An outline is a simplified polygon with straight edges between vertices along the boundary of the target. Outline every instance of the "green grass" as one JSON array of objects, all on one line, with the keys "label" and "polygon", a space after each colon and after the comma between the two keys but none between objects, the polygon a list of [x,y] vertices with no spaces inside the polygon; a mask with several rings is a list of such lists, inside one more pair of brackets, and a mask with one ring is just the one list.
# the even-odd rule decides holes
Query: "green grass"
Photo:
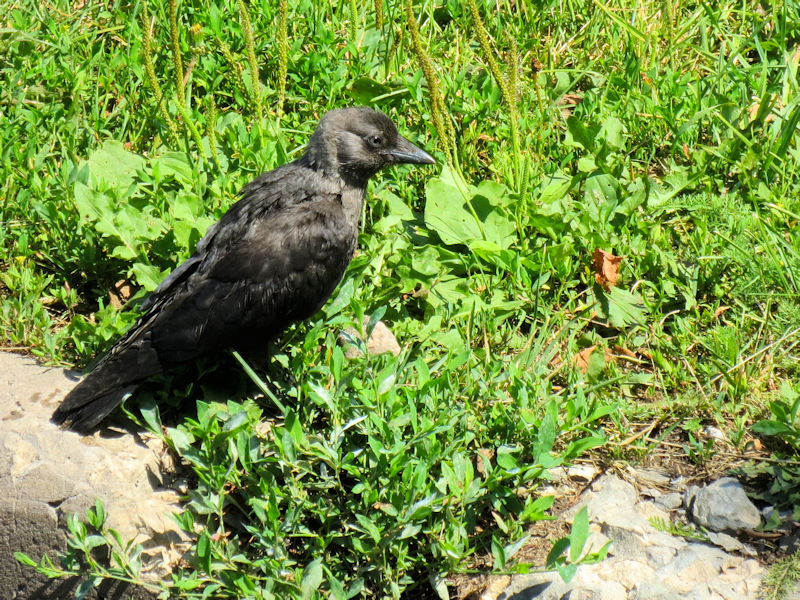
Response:
[{"label": "green grass", "polygon": [[[0,346],[25,350],[51,363],[84,365],[131,324],[136,314],[113,308],[108,291],[124,280],[143,296],[183,259],[251,177],[297,156],[322,112],[334,107],[367,103],[388,113],[406,135],[438,157],[438,173],[399,169],[383,174],[370,189],[358,254],[337,294],[315,318],[294,327],[276,342],[269,374],[255,374],[268,393],[250,399],[194,386],[185,394],[197,407],[165,437],[198,475],[180,524],[200,533],[189,565],[172,586],[175,596],[254,597],[418,597],[449,573],[469,570],[473,555],[492,555],[495,571],[525,570],[513,561],[529,522],[545,517],[549,503],[538,495],[547,469],[595,448],[595,456],[637,460],[652,450],[660,436],[679,434],[692,461],[713,460],[715,450],[697,439],[701,424],[721,425],[739,450],[758,432],[781,457],[798,456],[797,346],[800,341],[800,149],[798,145],[800,4],[667,1],[460,2],[290,3],[142,2],[76,5],[0,0],[0,309]],[[338,331],[366,314],[385,319],[405,348],[399,357],[373,356],[347,362],[335,342]],[[597,247],[623,257],[617,286],[607,290],[596,282],[592,256]],[[633,444],[617,444],[654,420],[662,425]],[[575,367],[574,356],[595,346],[584,369]],[[567,569],[561,542],[549,566]],[[797,476],[790,476],[784,498],[796,498]],[[144,420],[158,429],[158,415],[149,407]],[[580,561],[577,533],[568,560]]]}]

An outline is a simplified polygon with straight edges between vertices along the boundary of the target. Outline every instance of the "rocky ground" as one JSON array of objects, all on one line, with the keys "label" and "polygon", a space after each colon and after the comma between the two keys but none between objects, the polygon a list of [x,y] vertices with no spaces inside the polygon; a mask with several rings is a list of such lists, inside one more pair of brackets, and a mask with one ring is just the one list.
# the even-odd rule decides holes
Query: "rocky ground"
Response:
[{"label": "rocky ground", "polygon": [[[78,379],[61,369],[43,367],[27,357],[0,351],[0,487],[4,492],[0,497],[0,598],[35,600],[71,598],[78,581],[49,581],[13,559],[13,552],[22,550],[37,561],[46,551],[52,558],[65,547],[66,517],[73,513],[81,515],[99,499],[103,501],[109,516],[108,525],[119,532],[123,539],[143,543],[153,558],[154,578],[164,573],[164,568],[176,559],[182,537],[169,514],[179,509],[178,494],[166,486],[160,467],[163,449],[159,441],[121,431],[86,437],[58,428],[48,421],[58,402]],[[95,598],[125,597],[150,598],[142,591],[125,593],[106,585]]]},{"label": "rocky ground", "polygon": [[[742,600],[758,598],[766,570],[762,539],[755,530],[764,518],[763,511],[753,506],[736,480],[725,477],[704,485],[662,470],[625,468],[603,474],[590,464],[554,471],[551,492],[561,499],[562,513],[557,521],[543,523],[538,535],[545,555],[550,541],[564,534],[575,514],[585,505],[592,525],[588,544],[594,551],[611,541],[608,558],[600,563],[581,566],[568,584],[552,573],[454,579],[456,597],[474,600],[531,600],[535,599]],[[12,552],[23,551],[38,560],[45,551],[52,556],[65,547],[65,520],[70,513],[82,514],[100,498],[105,504],[110,527],[146,546],[153,578],[161,576],[180,559],[185,541],[168,514],[181,508],[172,475],[161,472],[166,454],[159,441],[130,430],[112,429],[86,438],[51,425],[49,415],[77,378],[61,369],[42,367],[28,357],[0,352],[0,484],[6,492],[0,496],[0,598],[27,600],[72,598],[77,581],[49,581],[16,562]],[[122,590],[107,585],[89,598],[151,598],[144,590]],[[798,525],[789,521],[774,542],[788,552],[797,547]],[[706,533],[690,536],[669,523],[697,523]]]}]

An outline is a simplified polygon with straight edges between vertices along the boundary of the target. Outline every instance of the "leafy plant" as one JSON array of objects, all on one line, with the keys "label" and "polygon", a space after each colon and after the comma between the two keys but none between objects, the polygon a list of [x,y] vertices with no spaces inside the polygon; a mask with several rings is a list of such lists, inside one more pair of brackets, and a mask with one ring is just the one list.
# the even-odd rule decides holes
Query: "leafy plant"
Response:
[{"label": "leafy plant", "polygon": [[[714,451],[693,433],[707,423],[732,425],[734,442],[747,445],[753,421],[775,452],[774,461],[755,469],[756,493],[796,506],[797,404],[800,243],[797,56],[800,16],[792,2],[764,11],[754,3],[582,3],[568,0],[545,12],[533,4],[374,2],[183,3],[161,0],[136,4],[0,2],[4,21],[0,34],[0,319],[1,345],[62,364],[85,363],[131,325],[137,313],[118,307],[143,295],[183,259],[254,175],[295,158],[324,110],[357,102],[381,109],[442,162],[438,176],[387,171],[368,194],[358,252],[337,295],[317,316],[276,340],[268,375],[246,367],[256,383],[247,395],[190,385],[188,420],[170,424],[165,437],[198,474],[181,526],[198,534],[191,565],[172,582],[175,596],[333,595],[417,596],[433,582],[439,593],[473,555],[491,556],[498,571],[530,568],[514,562],[530,521],[546,517],[550,505],[537,493],[546,469],[597,448],[637,461],[657,443],[637,430],[637,422],[659,422],[689,441],[681,451],[701,463]],[[367,315],[387,321],[403,346],[401,357],[373,356],[346,362],[335,333]],[[582,543],[579,525],[549,561],[567,575]],[[599,283],[593,257],[598,249],[619,258],[617,285]],[[161,432],[152,410],[144,410],[152,428]]]}]

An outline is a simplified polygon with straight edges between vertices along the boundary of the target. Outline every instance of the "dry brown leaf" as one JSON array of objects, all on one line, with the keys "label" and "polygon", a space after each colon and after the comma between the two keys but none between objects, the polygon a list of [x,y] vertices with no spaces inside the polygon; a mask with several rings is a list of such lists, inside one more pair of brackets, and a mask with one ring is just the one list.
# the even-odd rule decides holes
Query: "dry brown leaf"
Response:
[{"label": "dry brown leaf", "polygon": [[556,102],[557,106],[565,106],[570,105],[574,106],[582,102],[583,98],[583,94],[563,94]]},{"label": "dry brown leaf", "polygon": [[[598,345],[593,345],[586,348],[577,354],[573,356],[573,361],[577,368],[584,373],[587,373],[590,358],[593,353],[598,347]],[[617,358],[609,348],[603,348],[604,359],[606,363],[613,361]]]},{"label": "dry brown leaf", "polygon": [[115,310],[119,310],[130,299],[134,292],[133,288],[128,280],[120,280],[114,284],[114,287],[109,292],[109,297],[110,303]]},{"label": "dry brown leaf", "polygon": [[574,111],[575,107],[582,102],[584,96],[577,94],[566,94],[557,100],[556,104],[560,107],[560,112],[565,119],[570,117]]},{"label": "dry brown leaf", "polygon": [[556,101],[556,105],[560,107],[559,109],[562,116],[565,119],[569,118],[573,113],[576,106],[582,102],[583,98],[583,94],[565,94]]},{"label": "dry brown leaf", "polygon": [[629,357],[630,358],[636,358],[636,354],[632,351],[619,345],[615,345],[614,350],[617,354]]},{"label": "dry brown leaf", "polygon": [[593,257],[593,261],[595,273],[595,281],[605,289],[608,290],[615,286],[619,276],[618,271],[623,257],[619,257],[598,248],[594,250]]},{"label": "dry brown leaf", "polygon": [[730,307],[726,306],[719,306],[715,311],[713,317],[714,319],[718,319],[723,313],[730,309]]},{"label": "dry brown leaf", "polygon": [[585,373],[588,369],[589,358],[594,350],[597,346],[593,345],[586,348],[574,356],[573,360],[578,369]]}]

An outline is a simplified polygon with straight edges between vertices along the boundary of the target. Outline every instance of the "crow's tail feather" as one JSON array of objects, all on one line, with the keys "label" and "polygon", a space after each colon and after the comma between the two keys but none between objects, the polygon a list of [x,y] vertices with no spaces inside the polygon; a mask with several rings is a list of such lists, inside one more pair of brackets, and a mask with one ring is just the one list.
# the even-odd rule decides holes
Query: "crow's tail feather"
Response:
[{"label": "crow's tail feather", "polygon": [[134,390],[140,382],[155,374],[162,372],[163,368],[158,359],[158,355],[150,347],[146,346],[119,352],[112,351],[102,359],[88,375],[74,388],[68,393],[52,416],[53,422],[79,432],[88,433],[121,403],[125,396]]},{"label": "crow's tail feather", "polygon": [[[82,403],[80,396],[72,397],[76,392],[80,392],[80,385],[73,390],[65,399],[61,406],[55,411],[52,417],[53,422],[80,433],[89,433],[124,400],[125,396],[133,391],[138,386],[134,385],[114,389],[114,390],[102,395],[94,397],[84,397]],[[67,403],[68,399],[72,402]]]}]

